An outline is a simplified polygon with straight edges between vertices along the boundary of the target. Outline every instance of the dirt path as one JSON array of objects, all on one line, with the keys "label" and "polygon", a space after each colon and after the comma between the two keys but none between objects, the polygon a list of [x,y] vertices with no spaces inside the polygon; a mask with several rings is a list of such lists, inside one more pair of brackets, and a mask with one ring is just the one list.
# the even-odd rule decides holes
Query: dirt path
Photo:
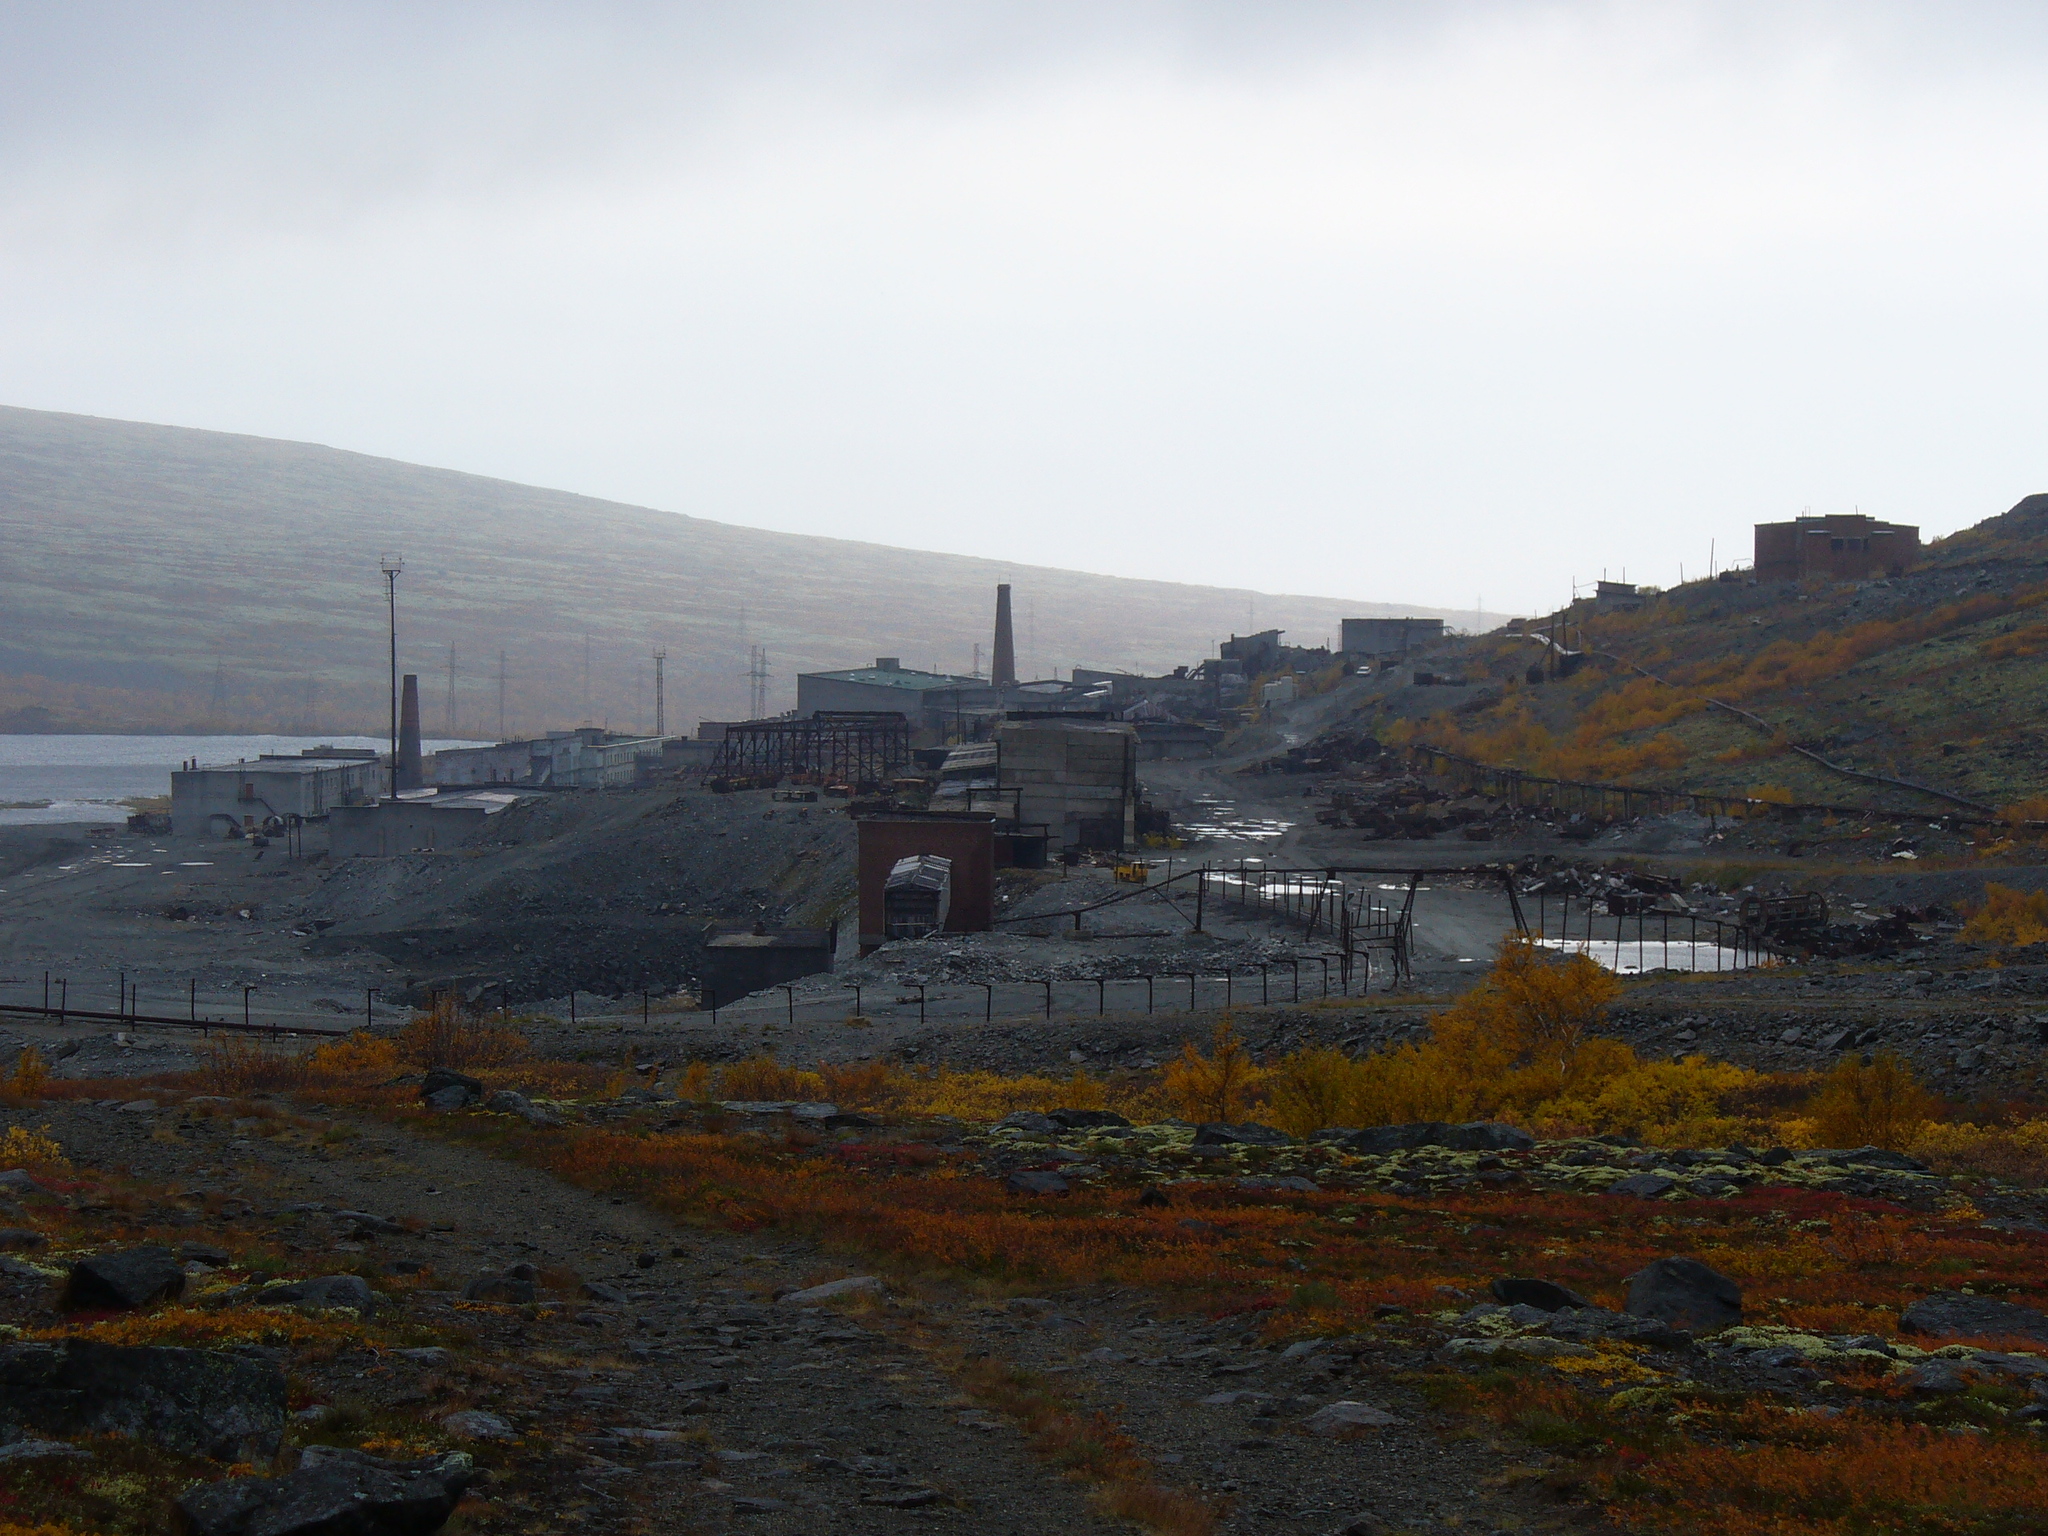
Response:
[{"label": "dirt path", "polygon": [[[1547,1517],[1507,1488],[1516,1458],[1473,1439],[1453,1439],[1397,1377],[1423,1358],[1392,1331],[1305,1354],[1261,1348],[1242,1322],[1182,1318],[1135,1291],[994,1300],[943,1287],[874,1304],[806,1309],[772,1300],[775,1291],[848,1272],[804,1239],[692,1229],[461,1144],[316,1114],[328,1127],[265,1135],[261,1125],[162,1111],[49,1104],[0,1114],[0,1123],[47,1124],[77,1160],[249,1201],[274,1221],[295,1273],[316,1274],[368,1255],[386,1271],[430,1265],[433,1289],[414,1293],[408,1307],[421,1321],[470,1327],[498,1365],[473,1375],[465,1402],[578,1451],[581,1474],[539,1531],[891,1531],[914,1519],[962,1519],[994,1534],[1128,1530],[1090,1510],[1084,1487],[1031,1453],[1018,1429],[961,1389],[964,1362],[1026,1367],[1086,1410],[1109,1410],[1169,1485],[1228,1504],[1218,1532],[1331,1531],[1368,1512],[1397,1529],[1531,1527]],[[473,1277],[523,1263],[572,1296],[584,1282],[613,1289],[551,1318],[453,1310],[456,1289]],[[1390,1409],[1398,1422],[1350,1442],[1316,1438],[1301,1427],[1308,1413],[1339,1399]],[[336,1238],[335,1211],[365,1211],[421,1230]]]}]

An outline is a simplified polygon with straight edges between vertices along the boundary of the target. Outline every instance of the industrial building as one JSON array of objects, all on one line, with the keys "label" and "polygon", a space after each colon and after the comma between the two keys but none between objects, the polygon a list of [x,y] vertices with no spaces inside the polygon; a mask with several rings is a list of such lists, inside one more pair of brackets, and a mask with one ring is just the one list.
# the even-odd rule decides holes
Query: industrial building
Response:
[{"label": "industrial building", "polygon": [[1920,553],[1918,526],[1890,524],[1862,514],[1800,516],[1792,521],[1754,525],[1754,578],[1765,581],[1795,581],[1814,576],[1846,580],[1900,574],[1917,564]]},{"label": "industrial building", "polygon": [[172,829],[175,836],[227,836],[232,831],[255,831],[271,820],[306,819],[327,815],[337,807],[373,804],[386,787],[388,759],[372,750],[318,746],[294,756],[271,754],[230,764],[200,764],[195,760],[172,774]]},{"label": "industrial building", "polygon": [[904,668],[897,657],[879,657],[872,667],[798,675],[798,717],[806,717],[822,712],[897,712],[921,728],[927,713],[927,693],[985,689],[988,685],[980,679]]},{"label": "industrial building", "polygon": [[708,1004],[723,1006],[748,995],[831,970],[837,945],[838,923],[822,929],[772,929],[759,922],[749,925],[713,925],[706,933],[705,950],[699,973]]},{"label": "industrial building", "polygon": [[622,736],[589,726],[575,730],[550,732],[543,737],[440,751],[423,760],[422,786],[455,787],[498,784],[565,789],[623,788],[642,783],[679,756],[670,747],[678,738]]},{"label": "industrial building", "polygon": [[994,916],[994,872],[996,865],[996,819],[992,814],[897,811],[864,816],[857,820],[858,915],[860,952],[867,953],[889,940],[889,881],[904,860],[927,858],[945,861],[945,908],[938,931],[959,933],[989,930]]},{"label": "industrial building", "polygon": [[1440,643],[1444,636],[1444,620],[1435,618],[1394,617],[1345,619],[1340,623],[1340,649],[1348,656],[1379,658],[1405,656],[1412,651],[1430,648]]},{"label": "industrial building", "polygon": [[417,852],[444,852],[470,846],[486,838],[491,819],[534,794],[502,788],[446,792],[430,789],[401,792],[398,798],[373,803],[333,807],[329,813],[330,857],[335,860],[357,857],[384,857]]},{"label": "industrial building", "polygon": [[1122,849],[1136,839],[1138,732],[1132,724],[1112,720],[1034,716],[1003,721],[994,731],[997,793],[1011,799],[1014,822],[1021,827],[1044,826],[1050,856],[1069,848]]}]

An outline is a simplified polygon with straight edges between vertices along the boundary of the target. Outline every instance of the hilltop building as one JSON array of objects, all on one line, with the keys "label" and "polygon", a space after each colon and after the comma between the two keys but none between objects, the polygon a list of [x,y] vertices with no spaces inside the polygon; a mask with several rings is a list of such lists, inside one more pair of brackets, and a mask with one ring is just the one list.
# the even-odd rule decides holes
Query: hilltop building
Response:
[{"label": "hilltop building", "polygon": [[1440,619],[1404,617],[1343,619],[1340,628],[1340,649],[1347,655],[1378,657],[1407,655],[1410,651],[1433,647],[1443,639],[1444,621]]},{"label": "hilltop building", "polygon": [[1901,574],[1916,564],[1920,553],[1918,526],[1889,524],[1859,513],[1797,517],[1794,521],[1755,525],[1754,576],[1759,581],[1796,581],[1811,576],[1848,579]]}]

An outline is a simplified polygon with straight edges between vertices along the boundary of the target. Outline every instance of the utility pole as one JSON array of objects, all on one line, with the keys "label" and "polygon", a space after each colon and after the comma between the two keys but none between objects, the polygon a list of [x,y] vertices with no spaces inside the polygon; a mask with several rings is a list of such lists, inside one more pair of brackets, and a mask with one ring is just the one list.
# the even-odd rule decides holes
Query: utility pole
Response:
[{"label": "utility pole", "polygon": [[506,741],[506,652],[501,648],[498,654],[497,689],[497,737],[500,742]]},{"label": "utility pole", "polygon": [[380,559],[380,570],[386,578],[390,645],[390,792],[393,799],[397,796],[399,718],[399,699],[395,617],[395,585],[402,568],[402,557],[395,553],[388,553]]},{"label": "utility pole", "polygon": [[664,663],[666,655],[665,648],[656,646],[651,653],[654,666],[654,733],[656,737],[665,736]]}]

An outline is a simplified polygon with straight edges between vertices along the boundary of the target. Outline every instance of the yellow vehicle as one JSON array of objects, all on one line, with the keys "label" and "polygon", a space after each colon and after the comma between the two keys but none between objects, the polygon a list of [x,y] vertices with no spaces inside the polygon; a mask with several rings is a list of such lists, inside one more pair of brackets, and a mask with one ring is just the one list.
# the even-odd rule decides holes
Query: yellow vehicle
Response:
[{"label": "yellow vehicle", "polygon": [[1148,883],[1150,870],[1148,865],[1140,863],[1117,865],[1114,870],[1115,880],[1119,882],[1141,884]]}]

